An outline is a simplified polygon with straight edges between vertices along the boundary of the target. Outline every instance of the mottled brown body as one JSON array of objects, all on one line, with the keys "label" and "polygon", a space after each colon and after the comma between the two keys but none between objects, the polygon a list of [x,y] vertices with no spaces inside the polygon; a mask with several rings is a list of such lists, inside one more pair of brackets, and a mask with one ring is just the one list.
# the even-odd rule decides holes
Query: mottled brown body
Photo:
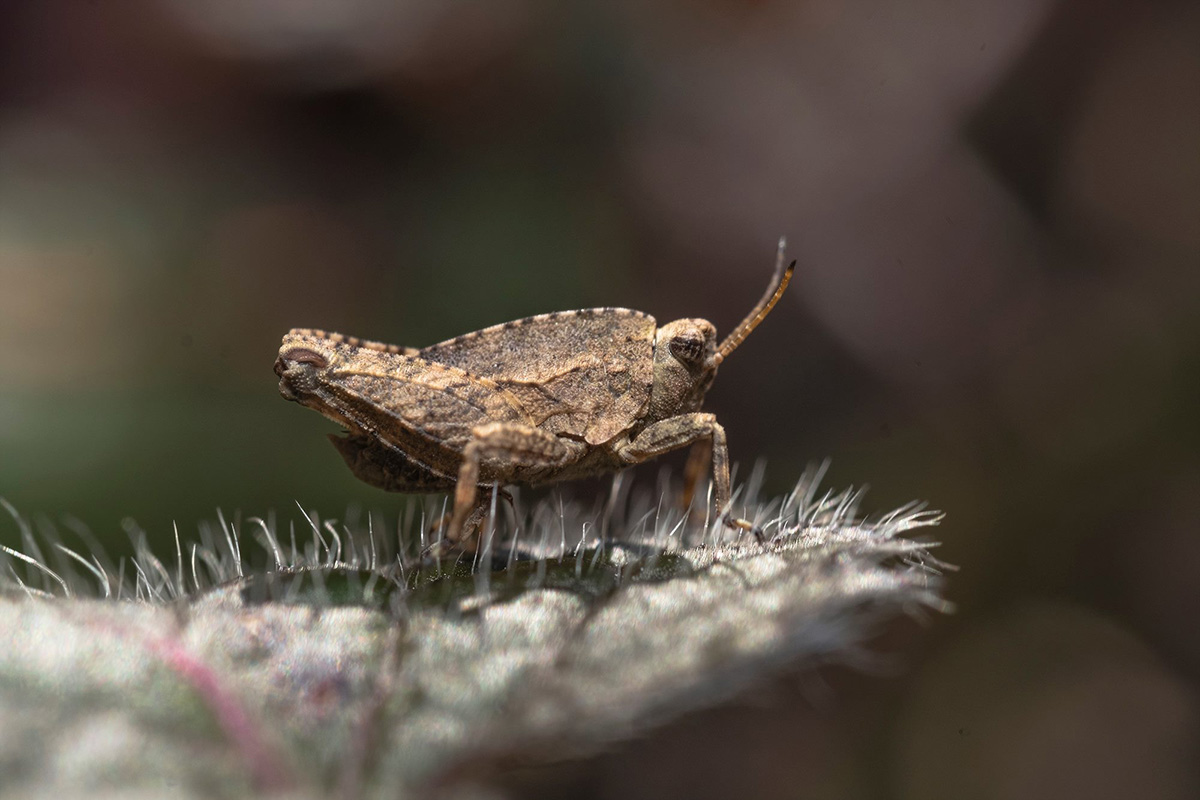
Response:
[{"label": "mottled brown body", "polygon": [[446,534],[451,542],[462,543],[464,522],[481,506],[478,489],[496,483],[534,485],[610,473],[692,443],[702,455],[711,451],[717,508],[724,514],[730,496],[727,448],[724,431],[712,415],[698,411],[720,363],[765,316],[787,285],[795,262],[784,271],[781,241],[775,277],[762,301],[718,349],[715,328],[703,319],[682,319],[659,327],[652,316],[624,308],[599,308],[539,315],[476,331],[419,350],[309,329],[294,329],[285,336],[275,364],[281,394],[345,426],[347,437],[330,437],[355,476],[376,487],[397,492],[455,491],[454,508]]}]

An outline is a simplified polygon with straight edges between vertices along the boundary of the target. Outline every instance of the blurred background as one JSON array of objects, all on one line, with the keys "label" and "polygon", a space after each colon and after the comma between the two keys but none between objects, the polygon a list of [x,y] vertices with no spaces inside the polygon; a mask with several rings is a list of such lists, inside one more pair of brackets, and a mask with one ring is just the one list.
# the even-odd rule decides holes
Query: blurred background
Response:
[{"label": "blurred background", "polygon": [[[882,511],[917,497],[947,511],[939,556],[962,567],[949,581],[954,617],[890,625],[856,664],[788,674],[736,706],[694,715],[596,758],[508,772],[500,780],[513,797],[1180,798],[1200,796],[1200,581],[1200,6],[1194,3],[1075,0],[538,3],[531,0],[305,0],[10,0],[0,6],[0,494],[26,515],[80,519],[119,551],[131,519],[164,544],[176,520],[185,536],[216,511],[291,514],[297,499],[332,516],[353,503],[394,514],[401,501],[357,482],[322,436],[335,426],[279,398],[271,365],[289,327],[318,327],[415,346],[535,312],[604,305],[630,306],[666,319],[701,315],[728,331],[762,293],[781,233],[800,264],[793,287],[770,318],[723,367],[709,398],[743,470],[763,458],[770,490],[786,492],[807,462],[832,457],[829,485],[872,484],[866,507]],[[0,521],[0,543],[20,546],[15,523]]]}]

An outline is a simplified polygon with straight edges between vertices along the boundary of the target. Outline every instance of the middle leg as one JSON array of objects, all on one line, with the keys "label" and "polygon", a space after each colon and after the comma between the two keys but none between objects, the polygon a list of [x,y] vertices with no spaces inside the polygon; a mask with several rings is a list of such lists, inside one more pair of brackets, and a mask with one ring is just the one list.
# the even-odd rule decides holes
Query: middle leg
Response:
[{"label": "middle leg", "polygon": [[560,466],[569,463],[578,456],[583,444],[562,439],[538,428],[518,423],[490,423],[474,428],[472,439],[464,449],[454,496],[454,509],[445,535],[454,547],[462,544],[465,523],[480,504],[476,502],[481,463],[485,459],[492,462],[492,478],[504,484],[518,477],[518,471],[523,469]]}]

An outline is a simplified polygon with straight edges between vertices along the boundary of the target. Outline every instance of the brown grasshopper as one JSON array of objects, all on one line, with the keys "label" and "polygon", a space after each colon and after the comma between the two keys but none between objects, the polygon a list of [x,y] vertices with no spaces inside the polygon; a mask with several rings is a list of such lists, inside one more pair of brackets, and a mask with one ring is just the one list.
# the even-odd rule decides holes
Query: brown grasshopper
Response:
[{"label": "brown grasshopper", "polygon": [[624,308],[595,308],[538,315],[486,328],[420,349],[391,345],[313,329],[293,329],[284,337],[274,368],[283,397],[315,410],[346,428],[346,435],[329,437],[354,474],[366,483],[388,491],[423,493],[454,490],[454,506],[445,534],[451,545],[465,546],[464,529],[471,520],[469,538],[483,520],[486,504],[477,491],[495,484],[536,485],[610,473],[692,444],[684,495],[688,497],[705,462],[711,457],[717,511],[728,525],[752,530],[751,523],[729,517],[730,482],[726,433],[713,414],[698,411],[721,363],[769,313],[789,283],[796,262],[784,268],[784,242],[781,238],[773,279],[759,303],[718,346],[715,327],[705,319],[680,319],[659,327],[651,315]]}]

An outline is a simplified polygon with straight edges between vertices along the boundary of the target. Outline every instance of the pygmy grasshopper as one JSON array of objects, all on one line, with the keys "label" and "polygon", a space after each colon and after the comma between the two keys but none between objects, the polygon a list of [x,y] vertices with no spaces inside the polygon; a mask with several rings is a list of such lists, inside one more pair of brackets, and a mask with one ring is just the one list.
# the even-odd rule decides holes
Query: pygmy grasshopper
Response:
[{"label": "pygmy grasshopper", "polygon": [[716,509],[728,525],[751,529],[750,523],[729,517],[730,482],[726,433],[713,414],[698,410],[720,364],[768,314],[789,283],[796,262],[784,267],[784,242],[781,238],[773,279],[759,303],[718,346],[715,327],[705,319],[680,319],[659,327],[651,315],[624,308],[595,308],[538,315],[486,328],[420,349],[391,345],[313,329],[293,329],[284,337],[274,368],[283,397],[315,410],[346,428],[346,435],[329,437],[355,475],[367,483],[388,491],[423,493],[454,490],[454,506],[445,534],[451,544],[463,546],[483,519],[485,505],[477,490],[496,484],[542,484],[613,472],[691,444],[686,496],[711,454]]}]

